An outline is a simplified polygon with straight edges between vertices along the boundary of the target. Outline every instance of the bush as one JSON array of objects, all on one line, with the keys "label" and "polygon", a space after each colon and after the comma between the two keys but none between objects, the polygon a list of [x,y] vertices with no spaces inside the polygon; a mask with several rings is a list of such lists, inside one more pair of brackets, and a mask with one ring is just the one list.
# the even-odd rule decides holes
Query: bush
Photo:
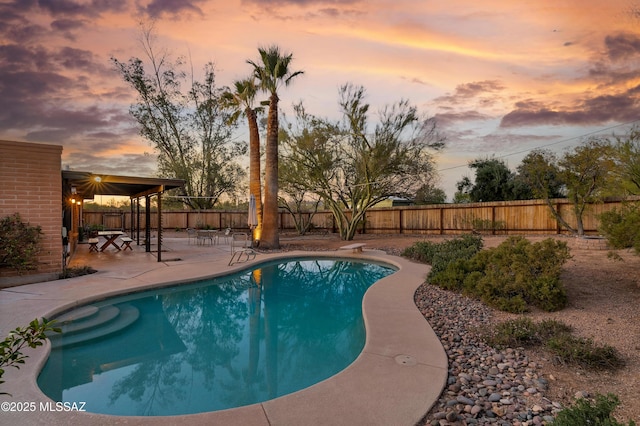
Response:
[{"label": "bush", "polygon": [[608,242],[611,247],[617,249],[634,248],[636,254],[640,254],[640,228],[638,225],[640,222],[640,205],[625,204],[620,210],[616,209],[603,213],[598,217],[600,221],[599,230],[606,237]]},{"label": "bush", "polygon": [[538,327],[531,319],[524,317],[515,320],[511,320],[500,323],[495,326],[491,332],[485,333],[484,339],[487,343],[496,348],[519,347],[525,347],[538,344],[540,341],[537,335]]},{"label": "bush", "polygon": [[[0,341],[0,384],[5,383],[1,379],[4,373],[6,367],[13,367],[19,369],[20,365],[25,363],[26,356],[21,352],[23,348],[27,346],[33,348],[42,346],[47,336],[46,332],[61,332],[60,328],[54,326],[55,320],[49,321],[43,317],[42,320],[36,319],[30,322],[29,326],[22,328],[19,327],[9,333],[9,335],[2,341]],[[0,395],[11,395],[5,392],[0,392]]]},{"label": "bush", "polygon": [[66,268],[64,272],[62,272],[59,276],[60,279],[72,278],[92,274],[98,272],[90,266],[80,266],[78,267],[72,267]]},{"label": "bush", "polygon": [[615,369],[624,365],[624,361],[616,349],[608,345],[598,346],[592,340],[576,337],[571,334],[571,327],[559,321],[553,320],[546,320],[535,324],[531,319],[524,317],[513,320],[509,320],[498,324],[490,330],[484,332],[482,337],[488,344],[497,348],[543,346],[557,357],[559,362],[576,365],[595,370],[604,369]]},{"label": "bush", "polygon": [[560,321],[555,320],[551,319],[546,319],[537,324],[537,333],[541,342],[545,342],[552,337],[557,336],[564,334],[569,334],[573,331],[572,327]]},{"label": "bush", "polygon": [[585,368],[594,369],[615,369],[623,366],[624,362],[617,350],[613,347],[608,345],[599,346],[594,344],[593,340],[572,336],[568,334],[559,334],[548,339],[545,346],[563,362],[579,365]]},{"label": "bush", "polygon": [[[470,257],[468,252],[461,250],[451,254],[460,256],[456,260],[448,262],[444,268],[433,268],[428,278],[431,283],[450,290],[464,291],[468,295],[479,298],[489,305],[508,312],[521,313],[528,310],[529,305],[534,305],[546,311],[555,311],[563,308],[567,301],[566,293],[559,279],[562,265],[571,257],[566,243],[549,239],[533,244],[522,237],[510,237],[496,248],[481,251]],[[434,254],[434,262],[438,255]]]},{"label": "bush", "polygon": [[[602,426],[624,426],[624,424],[616,421],[612,414],[613,410],[619,405],[619,399],[613,394],[604,395],[597,395],[595,401],[595,405],[585,399],[579,399],[573,407],[565,409],[559,413],[553,423],[554,426],[581,426],[585,425]],[[631,420],[628,424],[630,426],[635,426],[635,422]]]},{"label": "bush", "polygon": [[38,253],[40,249],[40,239],[42,235],[42,231],[40,226],[31,226],[22,222],[19,212],[0,219],[0,267],[6,267],[14,269],[20,273],[30,270],[34,270],[38,268]]},{"label": "bush", "polygon": [[571,327],[559,321],[553,320],[545,320],[539,323],[534,323],[530,318],[522,317],[517,319],[505,321],[495,325],[491,331],[484,333],[483,339],[489,344],[497,348],[518,347],[531,347],[545,344],[550,338],[568,334],[572,331]]},{"label": "bush", "polygon": [[432,266],[429,276],[430,278],[441,271],[445,270],[450,263],[460,260],[469,259],[479,252],[483,246],[482,237],[475,235],[468,234],[439,243],[427,242],[418,242],[403,251],[402,255],[417,261],[430,264]]}]

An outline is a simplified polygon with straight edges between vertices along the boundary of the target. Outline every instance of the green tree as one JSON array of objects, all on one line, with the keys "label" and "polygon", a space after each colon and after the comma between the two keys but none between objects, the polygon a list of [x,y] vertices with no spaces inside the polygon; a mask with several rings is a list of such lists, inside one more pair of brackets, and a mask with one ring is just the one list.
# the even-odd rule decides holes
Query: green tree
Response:
[{"label": "green tree", "polygon": [[336,123],[307,114],[301,104],[295,106],[297,126],[288,126],[285,142],[286,152],[284,161],[293,163],[298,173],[288,175],[294,184],[318,195],[324,204],[333,214],[336,226],[342,239],[352,240],[368,209],[390,196],[409,197],[425,184],[432,183],[435,176],[433,151],[444,147],[444,138],[437,132],[435,120],[419,115],[416,107],[403,100],[382,109],[379,114],[379,121],[371,130],[369,123],[369,104],[365,102],[365,88],[346,84],[340,90],[341,121]]},{"label": "green tree", "polygon": [[610,173],[614,167],[611,146],[606,139],[599,139],[593,138],[578,146],[575,151],[566,153],[560,160],[558,164],[561,170],[561,178],[566,185],[567,197],[572,204],[573,210],[576,220],[576,228],[571,230],[579,235],[584,235],[584,227],[582,217],[585,210],[589,204],[599,201],[607,187]]},{"label": "green tree", "polygon": [[475,182],[470,186],[470,181],[467,177],[458,183],[459,192],[466,190],[471,202],[504,201],[527,199],[531,197],[531,192],[526,183],[521,180],[517,179],[516,174],[511,171],[503,160],[492,158],[487,158],[483,159],[477,159],[470,162],[469,167],[475,170]]},{"label": "green tree", "polygon": [[613,157],[615,164],[614,172],[620,180],[620,184],[625,192],[634,195],[640,195],[640,128],[634,126],[626,135],[617,137],[613,146]]},{"label": "green tree", "polygon": [[224,93],[223,99],[235,112],[231,118],[234,122],[238,119],[240,115],[244,115],[247,119],[249,130],[249,191],[255,198],[258,223],[256,227],[253,231],[253,240],[259,239],[262,231],[262,202],[261,179],[260,152],[260,138],[257,117],[260,112],[262,112],[262,108],[254,106],[255,99],[258,89],[255,83],[255,77],[251,77],[243,80],[234,81],[234,91],[228,91]]},{"label": "green tree", "polygon": [[[568,151],[559,159],[551,152],[544,150],[533,151],[526,157],[518,168],[519,173],[530,186],[535,197],[544,199],[552,214],[561,225],[573,233],[579,235],[584,235],[583,214],[588,205],[601,199],[607,189],[609,177],[614,165],[611,146],[605,139],[590,139],[583,143],[572,151]],[[576,220],[576,227],[572,226],[559,214],[551,200],[560,196],[564,192],[572,205],[573,212]]]},{"label": "green tree", "polygon": [[468,176],[464,176],[461,180],[456,183],[456,192],[453,198],[453,203],[459,204],[462,203],[468,203],[472,202],[471,199],[470,192],[473,187],[473,184]]},{"label": "green tree", "polygon": [[531,195],[537,199],[551,199],[564,197],[564,184],[560,176],[560,171],[555,154],[550,151],[541,149],[531,151],[522,161],[517,168],[517,172],[518,178],[525,182],[531,190]]},{"label": "green tree", "polygon": [[112,57],[112,61],[126,83],[137,92],[137,102],[130,107],[130,112],[140,126],[140,134],[151,143],[158,155],[158,170],[162,177],[184,179],[185,185],[179,191],[186,205],[194,209],[210,209],[223,193],[233,193],[244,175],[244,170],[232,160],[246,152],[246,143],[232,143],[231,134],[233,129],[229,124],[230,111],[224,109],[221,99],[224,88],[216,88],[214,64],[205,64],[203,81],[191,80],[191,87],[187,93],[182,93],[181,86],[189,77],[180,68],[185,64],[181,58],[173,61],[165,51],[155,52],[153,28],[143,28],[141,41],[151,72],[146,71],[144,60],[135,57],[124,63]]},{"label": "green tree", "polygon": [[550,151],[541,149],[532,151],[523,159],[521,164],[517,168],[518,176],[530,186],[532,192],[533,198],[544,200],[555,219],[566,229],[576,232],[570,224],[560,215],[552,201],[554,198],[565,198],[565,185],[561,175],[561,170],[556,155]]},{"label": "green tree", "polygon": [[278,219],[278,138],[279,131],[278,108],[279,99],[278,90],[282,85],[288,86],[295,77],[301,75],[303,71],[292,71],[290,67],[294,56],[289,53],[281,53],[279,46],[274,45],[267,48],[259,48],[260,60],[255,62],[250,60],[246,61],[253,66],[254,75],[259,83],[258,87],[269,95],[269,106],[267,126],[267,134],[265,148],[265,178],[263,216],[263,231],[260,239],[262,245],[268,248],[279,248]]},{"label": "green tree", "polygon": [[436,186],[431,183],[427,183],[420,187],[417,191],[414,198],[414,202],[419,205],[434,204],[442,204],[446,202],[446,194],[444,190]]}]

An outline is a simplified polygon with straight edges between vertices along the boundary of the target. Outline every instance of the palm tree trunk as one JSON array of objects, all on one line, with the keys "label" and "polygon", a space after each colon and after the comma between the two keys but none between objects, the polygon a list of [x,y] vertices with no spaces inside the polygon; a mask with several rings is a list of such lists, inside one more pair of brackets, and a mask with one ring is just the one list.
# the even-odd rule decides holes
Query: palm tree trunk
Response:
[{"label": "palm tree trunk", "polygon": [[278,97],[276,93],[272,93],[269,104],[267,134],[265,150],[265,178],[264,199],[263,222],[263,229],[261,242],[266,248],[275,249],[279,248],[278,217],[278,132]]},{"label": "palm tree trunk", "polygon": [[256,112],[251,108],[247,108],[245,112],[248,120],[249,132],[249,146],[250,150],[249,154],[250,160],[250,185],[249,183],[250,194],[254,195],[256,202],[256,208],[258,223],[256,227],[253,231],[252,237],[254,241],[261,238],[263,217],[262,212],[261,177],[260,168],[260,143]]}]

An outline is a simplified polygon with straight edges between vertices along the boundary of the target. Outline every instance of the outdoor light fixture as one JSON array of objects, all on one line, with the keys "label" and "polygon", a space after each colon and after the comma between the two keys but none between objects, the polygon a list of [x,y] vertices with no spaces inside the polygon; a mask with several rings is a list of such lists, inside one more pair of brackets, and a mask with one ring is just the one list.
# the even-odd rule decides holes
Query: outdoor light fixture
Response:
[{"label": "outdoor light fixture", "polygon": [[77,194],[77,188],[74,186],[72,186],[71,189],[71,193],[73,194]]},{"label": "outdoor light fixture", "polygon": [[95,176],[94,179],[95,182],[100,183],[102,180],[103,179],[99,176]]}]

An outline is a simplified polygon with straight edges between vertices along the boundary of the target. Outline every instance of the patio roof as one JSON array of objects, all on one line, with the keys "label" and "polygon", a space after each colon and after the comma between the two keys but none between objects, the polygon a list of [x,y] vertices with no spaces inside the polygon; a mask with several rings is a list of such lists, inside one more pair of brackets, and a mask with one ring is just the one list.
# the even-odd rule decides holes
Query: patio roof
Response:
[{"label": "patio roof", "polygon": [[182,187],[185,180],[175,179],[149,178],[103,174],[99,174],[88,172],[62,170],[62,177],[68,188],[75,187],[78,194],[86,199],[92,199],[96,195],[128,196],[134,198],[161,193],[167,190]]}]

